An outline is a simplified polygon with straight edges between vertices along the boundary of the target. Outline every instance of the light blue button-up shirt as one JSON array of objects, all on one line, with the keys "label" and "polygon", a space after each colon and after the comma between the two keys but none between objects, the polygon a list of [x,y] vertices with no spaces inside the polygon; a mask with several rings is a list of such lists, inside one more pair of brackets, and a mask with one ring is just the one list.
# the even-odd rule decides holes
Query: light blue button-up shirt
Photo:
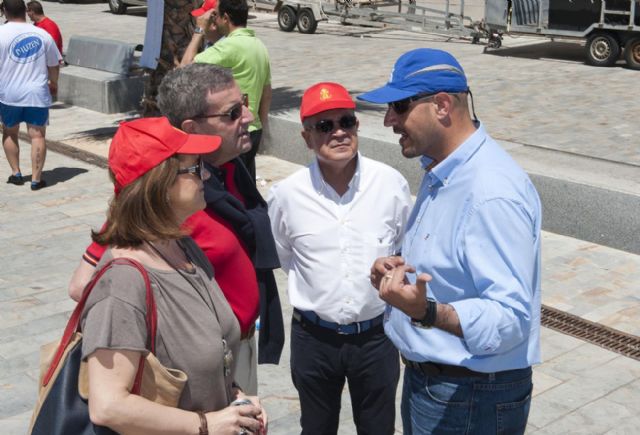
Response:
[{"label": "light blue button-up shirt", "polygon": [[[425,174],[415,205],[409,220],[402,251],[405,261],[416,268],[417,273],[428,273],[434,278],[428,285],[428,296],[454,307],[460,320],[464,338],[460,338],[437,328],[425,329],[412,326],[409,317],[398,309],[387,306],[385,331],[406,359],[420,362],[429,361],[462,366],[481,372],[493,372],[527,367],[540,361],[539,331],[540,327],[540,251],[541,205],[535,188],[526,174],[498,144],[479,125],[477,130],[449,156]],[[422,163],[425,169],[432,161],[423,156]],[[415,273],[407,278],[415,283]]]}]

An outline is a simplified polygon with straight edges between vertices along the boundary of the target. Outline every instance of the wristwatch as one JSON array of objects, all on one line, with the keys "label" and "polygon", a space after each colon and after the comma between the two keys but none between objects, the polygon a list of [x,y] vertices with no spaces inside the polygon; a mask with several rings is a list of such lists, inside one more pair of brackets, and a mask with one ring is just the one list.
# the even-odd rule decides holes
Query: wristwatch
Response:
[{"label": "wristwatch", "polygon": [[411,324],[416,327],[426,329],[432,328],[435,323],[437,314],[437,302],[431,298],[427,298],[427,303],[425,316],[421,319],[417,319],[411,318]]},{"label": "wristwatch", "polygon": [[196,34],[203,34],[204,32],[204,30],[200,27],[195,27],[193,32]]}]

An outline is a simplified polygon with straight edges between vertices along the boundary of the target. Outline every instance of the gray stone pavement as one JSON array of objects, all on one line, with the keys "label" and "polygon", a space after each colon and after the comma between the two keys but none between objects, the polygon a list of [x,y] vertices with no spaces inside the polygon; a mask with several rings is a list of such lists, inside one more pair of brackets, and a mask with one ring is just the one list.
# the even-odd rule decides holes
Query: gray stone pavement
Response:
[{"label": "gray stone pavement", "polygon": [[[321,22],[315,35],[279,31],[274,13],[253,12],[248,26],[254,28],[270,52],[274,94],[271,115],[296,118],[300,95],[309,85],[322,80],[339,81],[355,94],[369,90],[385,82],[397,57],[405,51],[420,47],[442,48],[449,51],[461,60],[474,93],[477,113],[494,137],[502,142],[556,150],[640,166],[640,145],[636,136],[637,115],[640,111],[640,101],[632,94],[640,77],[640,72],[627,69],[620,65],[610,68],[594,68],[584,64],[582,44],[524,37],[506,38],[502,49],[485,54],[483,45],[473,45],[467,40],[453,39],[427,34],[391,31]],[[109,13],[107,3],[85,2],[81,4],[45,2],[45,12],[59,23],[66,40],[74,34],[142,43],[144,38],[145,8],[132,8],[128,15],[116,16]],[[61,128],[49,137],[57,140],[89,134],[112,126],[127,115],[90,115],[81,109],[60,106],[52,115],[51,125]],[[398,141],[389,130],[382,127],[383,107],[361,105],[358,112],[362,118],[361,134],[393,143]],[[76,122],[62,127],[56,120],[73,116]],[[424,4],[435,6],[438,2],[432,0]]]},{"label": "gray stone pavement", "polygon": [[[596,179],[608,178],[622,191],[638,193],[640,150],[635,130],[640,102],[629,93],[640,74],[620,67],[601,69],[584,66],[578,45],[544,42],[523,38],[504,41],[507,49],[498,54],[482,54],[482,47],[459,41],[395,31],[391,32],[321,23],[317,35],[285,34],[277,29],[274,16],[257,12],[251,24],[271,50],[274,92],[274,116],[296,120],[298,100],[305,87],[319,80],[341,81],[357,94],[385,81],[395,57],[412,47],[427,46],[448,49],[461,59],[476,95],[476,109],[491,132],[504,143],[529,149],[544,148],[594,157],[596,163],[623,162],[624,178],[614,170],[594,174]],[[66,296],[66,284],[87,242],[89,229],[101,224],[111,188],[105,170],[55,153],[49,153],[44,175],[52,186],[39,192],[0,183],[0,421],[0,434],[25,433],[37,388],[39,346],[59,337],[73,304]],[[640,423],[640,363],[568,336],[542,328],[543,364],[534,369],[535,390],[528,433],[636,434]],[[543,303],[636,335],[640,334],[640,256],[547,232],[543,234]],[[61,4],[45,2],[45,11],[60,24],[64,35],[81,34],[141,42],[144,34],[144,14],[139,12],[116,17],[108,13],[106,3]],[[101,155],[106,155],[108,139],[118,122],[133,114],[104,115],[84,109],[55,104],[47,137]],[[271,434],[298,433],[299,404],[289,376],[288,340],[280,366],[260,366],[260,393],[271,416]],[[297,168],[293,164],[267,156],[258,157],[258,172],[268,186]],[[361,106],[362,134],[395,143],[397,140],[381,127],[381,109]],[[343,402],[341,434],[355,434],[346,393]],[[281,272],[278,276],[287,321],[292,310],[286,303],[286,280]],[[28,144],[22,144],[23,167],[28,174]]]}]

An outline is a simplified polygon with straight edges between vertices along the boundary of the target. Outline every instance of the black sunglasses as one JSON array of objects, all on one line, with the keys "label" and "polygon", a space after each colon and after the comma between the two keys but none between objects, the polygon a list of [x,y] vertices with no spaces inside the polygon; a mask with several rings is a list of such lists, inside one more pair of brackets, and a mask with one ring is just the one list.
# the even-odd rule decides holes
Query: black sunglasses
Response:
[{"label": "black sunglasses", "polygon": [[[330,119],[324,119],[317,122],[311,127],[317,131],[325,134],[333,131],[335,127],[335,121]],[[356,124],[357,120],[356,116],[352,115],[344,115],[337,121],[340,128],[346,130],[353,128]]]},{"label": "black sunglasses", "polygon": [[207,115],[201,115],[194,117],[194,119],[203,118],[218,117],[222,117],[227,116],[232,122],[238,119],[242,116],[243,110],[243,106],[246,107],[249,105],[248,94],[242,94],[242,101],[232,106],[231,109],[226,112]]},{"label": "black sunglasses", "polygon": [[419,100],[428,98],[433,96],[437,94],[431,93],[425,93],[421,94],[418,94],[414,96],[404,99],[388,103],[389,109],[393,109],[399,115],[403,114],[407,112],[411,103]]},{"label": "black sunglasses", "polygon": [[195,165],[190,167],[178,169],[177,172],[178,175],[183,174],[193,174],[197,176],[201,179],[205,179],[203,178],[205,171],[204,164],[202,160],[198,160],[200,161]]}]

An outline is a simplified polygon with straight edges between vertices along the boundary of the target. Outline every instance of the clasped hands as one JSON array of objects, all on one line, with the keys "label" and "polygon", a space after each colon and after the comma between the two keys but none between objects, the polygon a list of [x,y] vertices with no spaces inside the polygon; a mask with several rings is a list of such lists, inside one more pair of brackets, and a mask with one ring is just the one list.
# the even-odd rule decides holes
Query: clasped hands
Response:
[{"label": "clasped hands", "polygon": [[399,309],[412,318],[417,319],[423,318],[426,312],[426,305],[427,283],[433,278],[428,274],[422,273],[417,276],[415,284],[410,284],[405,273],[415,273],[415,269],[413,266],[406,264],[403,258],[399,256],[390,256],[376,259],[371,269],[370,281],[373,286],[378,289],[380,298],[389,304]]}]

